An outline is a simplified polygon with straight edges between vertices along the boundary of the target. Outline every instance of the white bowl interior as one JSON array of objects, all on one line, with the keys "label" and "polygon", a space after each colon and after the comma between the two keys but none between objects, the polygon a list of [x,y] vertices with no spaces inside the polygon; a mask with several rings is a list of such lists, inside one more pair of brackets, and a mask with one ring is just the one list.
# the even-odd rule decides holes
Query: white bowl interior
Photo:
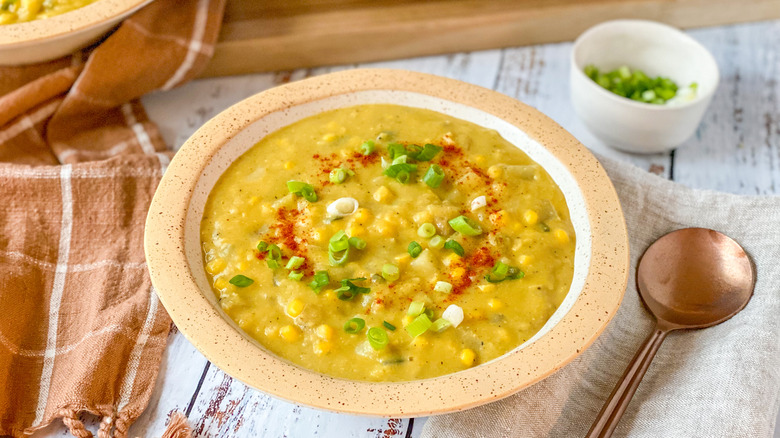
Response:
[{"label": "white bowl interior", "polygon": [[[207,165],[196,185],[196,192],[208,194],[221,176],[233,161],[267,135],[297,121],[324,111],[362,104],[395,104],[432,110],[495,130],[508,141],[525,152],[548,172],[564,194],[576,235],[575,259],[573,279],[569,292],[561,305],[537,334],[517,348],[521,349],[543,336],[566,315],[580,295],[587,276],[591,258],[591,228],[582,193],[566,166],[558,160],[540,144],[517,127],[495,116],[468,106],[439,98],[407,91],[383,90],[371,90],[333,96],[291,107],[285,110],[272,113],[254,122],[224,144]],[[248,339],[260,347],[260,344],[243,332],[221,309],[205,275],[200,238],[200,225],[207,196],[193,196],[188,208],[185,229],[185,253],[197,284],[206,297],[224,318]]]},{"label": "white bowl interior", "polygon": [[659,23],[641,20],[615,20],[595,26],[584,33],[577,40],[573,49],[573,63],[581,72],[587,64],[593,64],[603,71],[610,71],[625,65],[642,70],[651,77],[660,76],[669,77],[682,87],[694,82],[698,84],[698,94],[699,98],[712,94],[717,86],[719,78],[717,66],[711,54],[695,40],[675,28]]}]

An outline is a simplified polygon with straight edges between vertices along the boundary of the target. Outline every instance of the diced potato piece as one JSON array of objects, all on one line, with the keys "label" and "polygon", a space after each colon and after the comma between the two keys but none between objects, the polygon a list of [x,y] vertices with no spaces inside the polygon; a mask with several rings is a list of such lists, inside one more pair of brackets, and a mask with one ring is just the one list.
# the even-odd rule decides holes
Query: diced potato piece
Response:
[{"label": "diced potato piece", "polygon": [[365,208],[359,208],[354,214],[354,219],[357,223],[365,225],[369,221],[371,220],[373,216],[369,210]]},{"label": "diced potato piece", "polygon": [[397,230],[395,225],[393,223],[383,220],[378,220],[373,227],[377,233],[384,237],[391,237],[395,235]]}]

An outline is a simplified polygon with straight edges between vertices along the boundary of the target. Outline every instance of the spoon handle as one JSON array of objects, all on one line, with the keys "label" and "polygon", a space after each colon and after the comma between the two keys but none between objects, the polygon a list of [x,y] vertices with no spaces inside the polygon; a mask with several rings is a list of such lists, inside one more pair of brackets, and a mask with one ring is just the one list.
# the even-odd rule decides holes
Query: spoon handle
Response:
[{"label": "spoon handle", "polygon": [[669,332],[656,326],[654,330],[647,338],[627,367],[626,371],[618,382],[593,424],[585,438],[607,438],[611,436],[620,420],[657,351]]}]

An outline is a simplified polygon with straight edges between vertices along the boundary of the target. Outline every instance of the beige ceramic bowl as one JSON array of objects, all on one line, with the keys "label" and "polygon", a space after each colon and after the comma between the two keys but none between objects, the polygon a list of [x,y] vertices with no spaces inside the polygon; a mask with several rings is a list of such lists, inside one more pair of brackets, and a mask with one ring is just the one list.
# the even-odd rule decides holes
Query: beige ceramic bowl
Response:
[{"label": "beige ceramic bowl", "polygon": [[[145,247],[152,280],[162,302],[181,332],[210,360],[227,373],[250,386],[291,402],[339,412],[381,416],[420,416],[461,410],[505,397],[547,377],[583,352],[601,333],[618,308],[626,286],[629,260],[625,222],[615,190],[600,164],[576,139],[542,113],[500,93],[454,80],[424,74],[390,70],[352,70],[309,79],[274,88],[237,103],[210,120],[189,139],[173,159],[154,197],[146,225]],[[567,298],[539,333],[526,343],[501,357],[468,370],[425,380],[390,383],[357,382],[326,376],[301,368],[270,353],[239,329],[220,308],[205,276],[199,230],[205,202],[214,184],[231,163],[264,136],[298,120],[326,110],[367,103],[391,103],[434,110],[497,130],[502,136],[526,152],[549,172],[566,196],[577,238],[574,281]]]},{"label": "beige ceramic bowl", "polygon": [[96,41],[124,18],[152,0],[99,0],[81,8],[49,18],[7,25],[0,25],[0,65],[21,65],[52,60],[69,54]]}]

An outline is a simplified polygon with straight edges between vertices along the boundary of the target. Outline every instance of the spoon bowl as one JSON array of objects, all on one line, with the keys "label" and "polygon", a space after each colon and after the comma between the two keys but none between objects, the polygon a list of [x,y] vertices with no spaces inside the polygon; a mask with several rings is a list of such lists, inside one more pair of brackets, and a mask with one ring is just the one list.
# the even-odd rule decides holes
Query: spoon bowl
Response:
[{"label": "spoon bowl", "polygon": [[699,228],[686,228],[666,234],[651,245],[640,259],[637,271],[637,286],[643,302],[656,319],[656,326],[630,363],[587,434],[588,438],[605,438],[612,435],[658,349],[670,331],[678,329],[692,329],[709,327],[720,323],[732,317],[746,306],[752,295],[755,283],[755,271],[747,254],[739,244],[727,236],[714,230]]}]

